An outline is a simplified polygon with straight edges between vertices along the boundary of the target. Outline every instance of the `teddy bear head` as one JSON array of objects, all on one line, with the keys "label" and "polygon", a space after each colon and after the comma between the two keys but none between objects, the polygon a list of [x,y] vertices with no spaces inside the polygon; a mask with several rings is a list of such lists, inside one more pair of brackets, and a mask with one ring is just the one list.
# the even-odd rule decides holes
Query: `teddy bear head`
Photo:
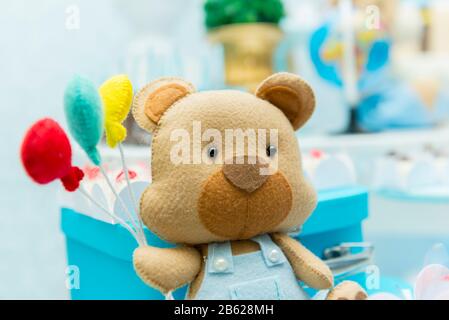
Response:
[{"label": "teddy bear head", "polygon": [[279,73],[268,78],[261,83],[255,94],[233,90],[195,92],[192,85],[178,78],[165,78],[154,81],[139,91],[134,100],[133,115],[139,125],[152,134],[151,160],[152,182],[141,197],[140,207],[142,220],[152,231],[167,241],[192,245],[220,241],[249,239],[263,233],[285,232],[303,224],[316,206],[316,194],[302,174],[301,157],[295,131],[305,124],[313,113],[315,101],[311,88],[301,79],[295,75],[287,73]]}]

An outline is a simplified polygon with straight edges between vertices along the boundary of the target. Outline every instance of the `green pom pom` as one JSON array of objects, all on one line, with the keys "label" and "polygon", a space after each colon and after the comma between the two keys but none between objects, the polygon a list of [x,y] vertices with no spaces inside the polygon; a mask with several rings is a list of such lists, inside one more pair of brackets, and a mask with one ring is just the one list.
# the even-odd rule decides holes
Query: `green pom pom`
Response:
[{"label": "green pom pom", "polygon": [[206,0],[204,7],[206,17],[205,21],[207,29],[210,29],[228,24],[237,23],[254,23],[258,22],[265,23],[274,23],[278,24],[285,14],[283,5],[281,0]]}]

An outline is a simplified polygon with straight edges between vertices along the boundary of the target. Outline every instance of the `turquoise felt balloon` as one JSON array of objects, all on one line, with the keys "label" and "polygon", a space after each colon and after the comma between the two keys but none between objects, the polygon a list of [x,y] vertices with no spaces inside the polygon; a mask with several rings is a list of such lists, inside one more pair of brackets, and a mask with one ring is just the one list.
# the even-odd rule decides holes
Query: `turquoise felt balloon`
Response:
[{"label": "turquoise felt balloon", "polygon": [[104,125],[104,116],[102,102],[96,87],[91,81],[81,76],[77,75],[71,80],[66,89],[64,99],[65,113],[70,132],[73,137],[84,150],[92,162],[96,165],[100,165],[101,161],[101,157],[97,149],[98,144],[102,138]]}]

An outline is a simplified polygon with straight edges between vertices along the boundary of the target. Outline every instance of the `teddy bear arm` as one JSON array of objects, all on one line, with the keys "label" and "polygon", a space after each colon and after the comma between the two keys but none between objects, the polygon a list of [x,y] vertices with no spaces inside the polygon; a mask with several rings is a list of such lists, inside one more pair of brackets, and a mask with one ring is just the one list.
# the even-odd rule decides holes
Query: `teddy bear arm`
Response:
[{"label": "teddy bear arm", "polygon": [[191,247],[180,247],[164,249],[148,246],[146,247],[140,247],[135,250],[133,256],[133,262],[136,272],[143,281],[150,286],[160,291],[164,294],[181,287],[193,281],[200,271],[201,265],[201,255],[197,250]]},{"label": "teddy bear arm", "polygon": [[333,285],[333,274],[327,265],[297,241],[286,234],[278,234],[280,233],[271,235],[273,239],[283,251],[290,263],[294,271],[297,278],[305,283],[312,288],[321,290],[331,288]]}]

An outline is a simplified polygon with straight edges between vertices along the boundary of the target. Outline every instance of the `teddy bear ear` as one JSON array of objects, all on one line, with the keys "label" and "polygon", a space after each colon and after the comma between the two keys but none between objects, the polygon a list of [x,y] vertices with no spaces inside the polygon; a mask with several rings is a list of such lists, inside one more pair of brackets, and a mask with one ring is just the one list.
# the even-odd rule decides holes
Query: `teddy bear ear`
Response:
[{"label": "teddy bear ear", "polygon": [[132,111],[135,120],[140,127],[149,132],[153,132],[157,126],[162,115],[175,103],[195,91],[194,87],[190,83],[178,78],[161,78],[148,84],[137,93],[134,99]]},{"label": "teddy bear ear", "polygon": [[269,77],[261,83],[256,91],[256,96],[260,98],[268,101],[281,110],[289,120],[295,130],[301,128],[310,118],[315,108],[315,97],[312,89],[306,82],[296,75],[289,73],[278,73]]}]

